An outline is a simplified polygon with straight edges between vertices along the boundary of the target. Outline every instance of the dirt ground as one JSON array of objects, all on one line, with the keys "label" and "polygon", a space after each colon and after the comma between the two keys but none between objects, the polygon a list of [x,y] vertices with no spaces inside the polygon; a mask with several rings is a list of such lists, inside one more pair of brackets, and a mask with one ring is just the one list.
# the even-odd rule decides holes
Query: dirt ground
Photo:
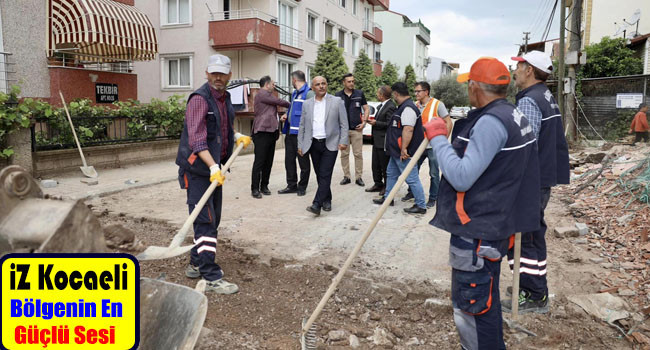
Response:
[{"label": "dirt ground", "polygon": [[[209,308],[204,326],[210,330],[197,344],[197,349],[299,349],[299,335],[302,319],[308,317],[319,301],[337,270],[335,266],[269,258],[250,248],[239,248],[229,239],[219,239],[218,258],[226,273],[226,279],[239,285],[241,291],[234,295],[220,296],[208,294]],[[454,326],[448,288],[426,281],[397,281],[388,278],[382,279],[374,265],[358,259],[317,321],[319,338],[318,343],[320,349],[350,349],[358,341],[358,349],[458,349],[460,344]],[[595,264],[583,263],[593,256],[587,247],[583,248],[568,241],[548,235],[549,255],[549,287],[552,294],[551,311],[545,315],[526,315],[520,317],[522,326],[535,333],[537,338],[513,331],[504,325],[506,345],[511,349],[632,349],[631,343],[621,337],[619,331],[588,315],[577,306],[567,301],[566,295],[598,292],[601,287],[597,276],[603,268]],[[134,251],[123,251],[134,254],[148,245],[166,245],[177,231],[177,227],[161,221],[143,218],[137,219],[111,214],[99,207],[94,208],[103,226],[119,224],[134,232],[141,246]],[[188,256],[182,256],[160,261],[141,262],[141,274],[145,277],[156,278],[193,287],[197,281],[184,277]],[[554,195],[547,211],[550,225],[568,220],[566,207]],[[501,291],[511,282],[511,274],[503,270]]]}]

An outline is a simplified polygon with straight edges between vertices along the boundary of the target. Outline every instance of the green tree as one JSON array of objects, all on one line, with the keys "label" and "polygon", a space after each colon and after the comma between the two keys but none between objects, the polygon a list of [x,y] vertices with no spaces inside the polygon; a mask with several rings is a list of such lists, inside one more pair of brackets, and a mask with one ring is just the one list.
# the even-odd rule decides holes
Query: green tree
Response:
[{"label": "green tree", "polygon": [[432,96],[440,100],[444,103],[448,110],[455,106],[469,106],[469,102],[467,88],[467,83],[461,84],[456,81],[456,75],[449,76],[445,76],[436,81],[431,84]]},{"label": "green tree", "polygon": [[412,98],[415,98],[414,90],[414,86],[417,81],[416,75],[413,66],[410,64],[406,66],[405,71],[404,81],[407,85],[409,90],[409,93]]},{"label": "green tree", "polygon": [[338,47],[337,40],[329,39],[319,46],[313,74],[313,76],[322,76],[326,78],[328,83],[328,93],[333,94],[339,91],[343,88],[342,81],[343,76],[349,72],[348,66],[346,64],[342,54],[342,49]]},{"label": "green tree", "polygon": [[643,66],[641,58],[634,57],[634,51],[626,47],[624,38],[615,38],[603,37],[601,41],[590,45],[585,48],[587,56],[587,63],[582,67],[580,77],[585,78],[606,77],[632,75],[643,73]]},{"label": "green tree", "polygon": [[370,59],[366,54],[364,50],[361,50],[358,58],[355,60],[353,73],[355,77],[356,84],[356,88],[363,91],[365,97],[369,100],[375,100],[376,91],[377,87],[376,82],[376,78],[374,74],[372,63]]},{"label": "green tree", "polygon": [[381,76],[378,79],[378,86],[386,85],[391,86],[398,81],[398,67],[391,62],[387,61],[383,68]]}]

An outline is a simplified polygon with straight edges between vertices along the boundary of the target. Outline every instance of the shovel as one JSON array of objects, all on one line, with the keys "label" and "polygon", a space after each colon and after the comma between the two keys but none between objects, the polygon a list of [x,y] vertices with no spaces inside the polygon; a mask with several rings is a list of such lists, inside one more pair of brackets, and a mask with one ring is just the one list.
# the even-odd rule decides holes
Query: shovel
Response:
[{"label": "shovel", "polygon": [[[181,246],[186,237],[189,230],[207,201],[216,188],[218,183],[217,181],[213,181],[203,195],[177,234],[173,238],[171,243],[168,247],[156,246],[150,246],[141,253],[135,257],[142,261],[148,260],[164,259],[184,254],[191,249],[194,245],[185,246]],[[226,173],[244,146],[244,144],[240,143],[221,170],[222,174]]]},{"label": "shovel", "polygon": [[316,330],[313,326],[315,319],[319,316],[328,300],[334,292],[353,261],[383,215],[410,173],[425,150],[429,142],[426,136],[412,157],[389,194],[385,199],[367,230],[358,242],[340,270],[308,320],[302,322],[301,339],[302,350],[316,349]]},{"label": "shovel", "polygon": [[79,168],[85,176],[91,178],[96,178],[99,176],[93,166],[87,166],[87,164],[80,145],[79,141],[77,137],[76,132],[65,102],[63,95],[61,91],[59,91],[62,103],[66,113],[67,118],[71,127],[72,132],[78,149],[82,160],[83,166]]}]

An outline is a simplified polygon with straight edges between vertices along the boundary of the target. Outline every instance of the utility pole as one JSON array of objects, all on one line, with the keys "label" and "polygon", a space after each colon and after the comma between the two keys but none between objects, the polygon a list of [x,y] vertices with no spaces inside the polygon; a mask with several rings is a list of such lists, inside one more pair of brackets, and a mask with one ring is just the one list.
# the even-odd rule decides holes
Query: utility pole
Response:
[{"label": "utility pole", "polygon": [[578,115],[576,105],[576,99],[573,95],[575,94],[576,77],[576,68],[579,64],[581,47],[581,39],[580,34],[581,30],[582,0],[573,0],[571,14],[571,23],[569,51],[572,55],[572,59],[576,59],[568,65],[568,77],[570,84],[570,91],[567,91],[566,106],[565,110],[572,116],[566,119],[570,122],[564,126],[568,131],[567,138],[572,141],[577,141],[577,125]]},{"label": "utility pole", "polygon": [[558,72],[557,85],[558,83],[557,92],[557,99],[561,114],[564,119],[564,125],[566,125],[569,118],[565,113],[564,102],[564,83],[565,71],[564,67],[565,59],[565,33],[566,29],[565,24],[566,9],[566,5],[565,0],[560,0],[560,26],[559,53]]},{"label": "utility pole", "polygon": [[527,48],[528,46],[529,36],[530,32],[523,32],[524,36],[524,43],[525,41],[524,48],[524,54],[528,52]]}]

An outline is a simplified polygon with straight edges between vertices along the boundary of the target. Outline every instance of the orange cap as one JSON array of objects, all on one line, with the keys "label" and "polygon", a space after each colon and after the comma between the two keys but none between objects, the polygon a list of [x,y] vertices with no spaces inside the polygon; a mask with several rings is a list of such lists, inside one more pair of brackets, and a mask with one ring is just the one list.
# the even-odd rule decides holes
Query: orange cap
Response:
[{"label": "orange cap", "polygon": [[492,85],[505,85],[510,83],[510,73],[504,64],[495,58],[489,57],[481,57],[472,66],[469,73],[466,73],[458,75],[457,80],[460,84],[471,80]]}]

